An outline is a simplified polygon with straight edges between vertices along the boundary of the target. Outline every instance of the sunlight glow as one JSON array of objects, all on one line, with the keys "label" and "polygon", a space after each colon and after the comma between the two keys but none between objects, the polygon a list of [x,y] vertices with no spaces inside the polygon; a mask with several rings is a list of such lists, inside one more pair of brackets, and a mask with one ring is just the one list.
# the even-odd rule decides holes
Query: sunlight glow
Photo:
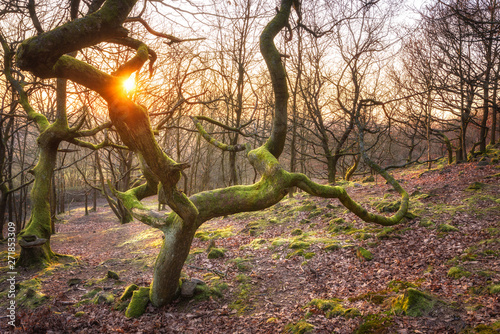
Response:
[{"label": "sunlight glow", "polygon": [[134,76],[130,76],[128,79],[123,82],[123,86],[127,93],[129,93],[135,89],[135,80]]}]

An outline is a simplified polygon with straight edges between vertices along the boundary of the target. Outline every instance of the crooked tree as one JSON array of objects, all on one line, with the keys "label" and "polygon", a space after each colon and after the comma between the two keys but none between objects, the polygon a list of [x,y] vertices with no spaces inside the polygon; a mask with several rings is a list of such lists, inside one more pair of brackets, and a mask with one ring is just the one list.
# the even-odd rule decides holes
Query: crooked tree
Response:
[{"label": "crooked tree", "polygon": [[[123,143],[137,155],[147,182],[130,190],[116,194],[137,219],[164,232],[164,240],[155,264],[153,280],[150,291],[150,299],[155,306],[165,305],[173,300],[177,294],[180,274],[196,230],[207,220],[240,212],[261,210],[277,203],[286,195],[291,187],[297,187],[313,195],[328,198],[338,198],[342,204],[365,221],[385,225],[396,225],[407,213],[409,196],[391,176],[363,155],[369,165],[380,173],[402,196],[401,207],[392,217],[386,217],[370,213],[350,198],[342,187],[320,185],[313,182],[302,173],[288,173],[277,161],[284,149],[287,129],[287,104],[289,96],[282,56],[274,44],[274,39],[287,25],[294,0],[283,0],[277,13],[267,25],[260,36],[260,49],[270,74],[274,96],[274,114],[272,130],[268,139],[261,147],[251,148],[249,144],[227,145],[210,136],[204,129],[201,123],[212,119],[192,117],[194,124],[203,137],[221,150],[242,152],[261,177],[255,184],[241,185],[201,192],[188,197],[176,187],[183,171],[189,164],[177,162],[165,153],[157,143],[150,122],[147,110],[129,99],[122,85],[123,80],[143,66],[150,58],[154,58],[153,51],[140,41],[129,38],[128,33],[122,25],[137,1],[131,0],[106,0],[97,12],[24,41],[17,50],[17,65],[22,69],[44,78],[57,77],[69,79],[97,92],[107,101],[110,118]],[[109,40],[136,48],[137,54],[111,75],[66,54]],[[173,211],[164,214],[147,209],[139,200],[157,193],[158,188],[162,189],[166,202]],[[362,134],[362,123],[357,122]]]}]

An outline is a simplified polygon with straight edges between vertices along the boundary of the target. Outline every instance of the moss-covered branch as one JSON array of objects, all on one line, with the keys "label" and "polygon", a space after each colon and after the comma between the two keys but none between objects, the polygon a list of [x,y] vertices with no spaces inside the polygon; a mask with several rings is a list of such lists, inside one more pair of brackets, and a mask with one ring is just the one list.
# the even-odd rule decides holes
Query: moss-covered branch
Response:
[{"label": "moss-covered branch", "polygon": [[281,55],[274,43],[274,39],[281,30],[287,26],[293,1],[291,0],[283,0],[279,12],[268,24],[263,31],[260,37],[260,50],[268,68],[271,78],[275,100],[275,106],[272,133],[265,144],[269,152],[277,158],[281,155],[285,144],[287,127],[287,102],[289,97],[285,69],[281,61]]},{"label": "moss-covered branch", "polygon": [[29,71],[42,78],[50,77],[54,77],[53,67],[62,55],[88,47],[99,43],[108,39],[127,36],[128,31],[121,26],[123,22],[131,11],[137,0],[107,0],[99,10],[85,17],[74,20],[49,31],[28,39],[23,42],[18,49],[17,54],[17,64],[21,69]]},{"label": "moss-covered branch", "polygon": [[35,111],[32,107],[29,102],[28,97],[21,84],[21,83],[12,76],[12,59],[13,55],[8,44],[4,38],[2,34],[0,34],[0,38],[3,50],[4,50],[4,73],[6,77],[9,82],[17,92],[19,97],[19,102],[25,111],[29,119],[34,121],[38,128],[40,132],[44,131],[50,124],[47,119],[44,115]]},{"label": "moss-covered branch", "polygon": [[212,137],[203,127],[200,122],[199,123],[198,117],[191,117],[198,131],[207,142],[224,151],[235,152],[239,152],[245,150],[247,146],[247,144],[243,144],[229,145],[221,142]]}]

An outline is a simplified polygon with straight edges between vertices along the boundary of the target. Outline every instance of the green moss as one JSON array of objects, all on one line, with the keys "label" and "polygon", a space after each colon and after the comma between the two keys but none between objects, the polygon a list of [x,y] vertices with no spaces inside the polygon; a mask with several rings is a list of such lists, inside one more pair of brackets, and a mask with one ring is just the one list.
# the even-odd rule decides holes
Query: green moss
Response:
[{"label": "green moss", "polygon": [[213,240],[212,239],[226,238],[230,237],[234,235],[232,226],[227,227],[214,230],[200,230],[195,233],[195,238],[199,238],[203,241]]},{"label": "green moss", "polygon": [[479,182],[474,182],[466,188],[466,190],[471,191],[476,191],[484,189],[487,185],[483,183]]},{"label": "green moss", "polygon": [[238,315],[242,315],[243,313],[251,308],[251,303],[250,301],[252,293],[252,284],[249,283],[249,279],[242,278],[241,284],[238,288],[238,294],[236,300],[232,302],[229,306],[230,309],[236,310]]},{"label": "green moss", "polygon": [[119,245],[118,246],[118,247],[122,247],[128,245],[136,245],[136,244],[149,239],[153,239],[158,240],[156,239],[161,238],[161,234],[162,232],[155,228],[150,228],[146,230],[137,234],[135,234],[130,238]]},{"label": "green moss", "polygon": [[424,227],[432,227],[436,224],[430,220],[421,220],[419,224],[419,226]]},{"label": "green moss", "polygon": [[448,272],[447,275],[452,278],[455,279],[459,279],[463,277],[468,277],[472,274],[470,272],[460,269],[462,268],[456,267],[451,267]]},{"label": "green moss", "polygon": [[437,230],[441,232],[455,232],[459,231],[459,229],[451,225],[447,224],[440,224],[439,226],[438,224]]},{"label": "green moss", "polygon": [[376,210],[382,213],[390,213],[398,211],[401,205],[401,201],[397,200],[399,201],[378,201],[373,203],[373,206],[374,204]]},{"label": "green moss", "polygon": [[371,252],[362,247],[359,247],[357,250],[356,254],[359,259],[365,260],[369,261],[373,259],[373,256]]},{"label": "green moss", "polygon": [[300,212],[310,212],[318,208],[317,207],[315,204],[306,204],[295,208],[294,210]]},{"label": "green moss", "polygon": [[249,271],[252,267],[250,263],[248,262],[251,260],[238,257],[229,261],[231,263],[235,263],[238,270],[242,272]]},{"label": "green moss", "polygon": [[326,251],[332,251],[337,250],[342,248],[342,245],[340,243],[336,242],[332,242],[324,246],[323,249]]},{"label": "green moss", "polygon": [[309,302],[305,307],[313,307],[320,311],[325,312],[325,317],[329,318],[337,316],[343,316],[349,318],[355,317],[360,315],[359,309],[351,308],[345,309],[342,305],[342,300],[337,298],[332,299],[314,299]]},{"label": "green moss", "polygon": [[139,288],[136,284],[132,284],[127,287],[126,288],[123,293],[120,297],[120,300],[123,301],[127,300],[131,298],[134,291],[139,289]]},{"label": "green moss", "polygon": [[140,287],[139,289],[134,291],[130,302],[125,312],[125,316],[128,318],[136,318],[140,316],[144,313],[149,302],[149,297],[150,287]]},{"label": "green moss", "polygon": [[304,256],[304,250],[302,249],[298,249],[286,255],[287,260],[288,259],[292,258],[296,256]]},{"label": "green moss", "polygon": [[266,241],[268,240],[264,239],[257,238],[253,240],[247,245],[244,245],[239,248],[242,249],[250,248],[254,250],[260,249],[268,242]]},{"label": "green moss", "polygon": [[384,291],[374,292],[371,291],[364,294],[354,297],[349,298],[349,301],[354,302],[360,300],[364,300],[374,304],[379,305],[383,304],[386,299],[388,298],[387,293],[387,291]]},{"label": "green moss", "polygon": [[228,287],[229,286],[225,283],[220,283],[222,282],[215,281],[210,284],[198,285],[196,286],[194,299],[199,301],[203,300],[207,300],[211,297],[223,298],[223,291],[227,289]]},{"label": "green moss", "polygon": [[348,223],[342,218],[337,218],[335,219],[334,219],[329,222],[328,231],[329,232],[333,234],[343,232],[347,232],[353,229],[354,228],[352,223]]},{"label": "green moss", "polygon": [[289,248],[294,249],[306,249],[310,247],[310,242],[303,241],[299,240],[295,240],[290,244]]},{"label": "green moss", "polygon": [[385,227],[380,232],[376,234],[376,237],[379,239],[384,239],[397,238],[400,237],[394,234],[396,233],[393,233],[397,230],[393,227]]},{"label": "green moss", "polygon": [[388,333],[388,329],[394,322],[392,316],[386,316],[378,314],[370,314],[372,315],[367,315],[364,319],[363,323],[354,331],[354,334],[364,334],[375,333],[379,334]]},{"label": "green moss", "polygon": [[491,236],[495,236],[500,235],[500,228],[490,227],[485,229],[487,233],[491,235]]},{"label": "green moss", "polygon": [[15,297],[16,299],[16,303],[30,309],[35,308],[43,304],[49,300],[49,297],[39,291],[41,288],[41,281],[37,278],[21,282],[18,286],[18,290]]},{"label": "green moss", "polygon": [[297,236],[303,234],[303,231],[302,230],[297,228],[297,229],[292,230],[290,233],[292,236]]},{"label": "green moss", "polygon": [[304,258],[306,259],[310,259],[315,256],[315,253],[313,252],[308,252],[304,254]]},{"label": "green moss", "polygon": [[316,209],[312,211],[311,211],[308,216],[307,218],[310,219],[314,218],[321,215],[324,212],[320,209]]},{"label": "green moss", "polygon": [[418,290],[412,288],[408,288],[404,294],[394,299],[391,310],[393,312],[396,314],[402,314],[414,317],[418,317],[429,313],[433,308],[437,301],[435,298]]},{"label": "green moss", "polygon": [[207,255],[208,258],[211,259],[215,259],[224,257],[225,251],[224,249],[220,248],[212,248]]},{"label": "green moss", "polygon": [[405,281],[397,280],[392,280],[394,281],[390,281],[387,286],[390,290],[397,293],[403,290],[405,290],[409,288],[416,288],[420,285],[414,283]]},{"label": "green moss", "polygon": [[489,290],[490,294],[499,294],[500,292],[500,284],[494,284],[496,285],[492,285],[488,287],[488,292]]},{"label": "green moss", "polygon": [[82,296],[82,299],[90,299],[94,297],[98,292],[102,291],[102,288],[98,287],[97,287],[87,293]]},{"label": "green moss", "polygon": [[297,321],[299,322],[287,324],[285,327],[285,333],[300,334],[302,334],[310,332],[314,329],[313,325],[308,323],[304,320]]},{"label": "green moss", "polygon": [[74,316],[75,317],[79,318],[83,316],[85,313],[86,312],[80,311],[79,311],[75,313]]},{"label": "green moss", "polygon": [[478,334],[492,334],[499,333],[500,331],[500,320],[498,320],[488,325],[484,324],[481,324],[475,327],[474,326],[473,333]]}]

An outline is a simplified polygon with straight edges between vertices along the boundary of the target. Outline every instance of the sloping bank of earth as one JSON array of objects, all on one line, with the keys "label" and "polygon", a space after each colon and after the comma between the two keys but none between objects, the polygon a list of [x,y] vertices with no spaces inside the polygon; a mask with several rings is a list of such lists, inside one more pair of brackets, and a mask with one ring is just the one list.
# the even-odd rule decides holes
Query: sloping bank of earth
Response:
[{"label": "sloping bank of earth", "polygon": [[[39,272],[21,271],[17,277],[18,284],[17,325],[22,332],[63,331],[93,333],[111,332],[224,333],[291,332],[344,333],[494,333],[499,327],[499,297],[500,213],[499,166],[470,163],[443,167],[430,171],[406,170],[396,175],[412,198],[410,209],[414,216],[397,226],[388,228],[363,223],[334,200],[319,199],[300,194],[264,211],[239,214],[208,222],[198,231],[184,270],[184,282],[199,281],[193,297],[180,298],[175,304],[158,309],[148,306],[141,317],[128,319],[124,314],[129,299],[119,300],[127,286],[147,287],[151,279],[154,261],[162,237],[159,232],[137,222],[120,226],[107,208],[86,216],[78,208],[64,216],[52,244],[57,253],[77,255],[78,263],[68,260]],[[398,196],[378,179],[372,182],[344,184],[352,197],[368,206],[390,215],[397,205]],[[8,282],[2,277],[0,292],[7,293]],[[2,295],[1,317],[6,313],[6,296]],[[6,245],[2,244],[2,265],[6,265]],[[1,331],[10,330],[2,320]]]}]

